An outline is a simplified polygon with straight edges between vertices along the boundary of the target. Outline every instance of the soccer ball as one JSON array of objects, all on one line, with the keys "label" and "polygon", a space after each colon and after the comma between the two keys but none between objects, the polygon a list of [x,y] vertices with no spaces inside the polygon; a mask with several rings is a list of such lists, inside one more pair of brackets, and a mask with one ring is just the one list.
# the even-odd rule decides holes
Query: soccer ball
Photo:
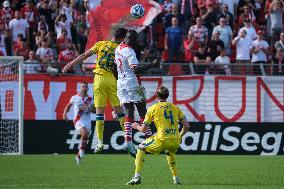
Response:
[{"label": "soccer ball", "polygon": [[145,12],[145,10],[143,6],[144,5],[138,4],[136,4],[132,6],[130,12],[131,15],[135,18],[139,19],[143,17]]}]

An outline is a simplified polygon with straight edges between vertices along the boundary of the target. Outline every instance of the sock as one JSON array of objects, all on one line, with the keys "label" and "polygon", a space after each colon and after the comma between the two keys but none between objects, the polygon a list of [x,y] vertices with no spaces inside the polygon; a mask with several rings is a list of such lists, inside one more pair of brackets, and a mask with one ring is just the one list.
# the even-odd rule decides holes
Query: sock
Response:
[{"label": "sock", "polygon": [[171,153],[166,155],[168,163],[169,166],[172,173],[173,177],[177,177],[177,170],[176,166],[175,155],[174,153]]},{"label": "sock", "polygon": [[123,112],[118,114],[118,118],[120,123],[120,125],[123,131],[125,131],[124,125],[125,121],[125,115]]},{"label": "sock", "polygon": [[135,170],[135,175],[139,175],[139,177],[143,166],[143,162],[145,154],[145,152],[143,150],[139,149],[137,151],[135,162],[136,169]]},{"label": "sock", "polygon": [[103,142],[103,138],[104,126],[104,115],[102,114],[97,114],[96,117],[96,133],[98,140],[101,140],[99,141]]},{"label": "sock", "polygon": [[126,117],[124,125],[125,131],[125,138],[126,142],[132,142],[132,124],[133,120],[130,118]]},{"label": "sock", "polygon": [[88,141],[88,137],[81,137],[80,149],[79,147],[79,149],[84,151],[86,148]]},{"label": "sock", "polygon": [[148,138],[152,136],[152,132],[150,127],[149,126],[145,133],[145,138]]}]

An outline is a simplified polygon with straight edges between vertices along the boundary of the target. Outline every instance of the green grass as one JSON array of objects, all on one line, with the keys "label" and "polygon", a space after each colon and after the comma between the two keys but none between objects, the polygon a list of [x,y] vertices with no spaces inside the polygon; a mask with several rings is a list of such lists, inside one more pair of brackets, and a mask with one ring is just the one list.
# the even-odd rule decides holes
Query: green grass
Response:
[{"label": "green grass", "polygon": [[85,189],[89,188],[96,189],[106,188],[109,189],[132,188],[157,188],[161,189],[166,188],[202,188],[206,189],[217,188],[277,188],[284,188],[284,156],[217,156],[177,155],[177,163],[179,174],[182,180],[182,185],[176,186],[172,184],[172,178],[164,155],[157,156],[151,155],[147,155],[142,174],[142,184],[139,186],[125,186],[125,183],[129,181],[133,175],[134,171],[134,159],[127,155],[87,155],[82,164],[78,166],[75,164],[74,155],[26,155],[22,156],[0,156],[0,189],[13,188],[68,188]]}]

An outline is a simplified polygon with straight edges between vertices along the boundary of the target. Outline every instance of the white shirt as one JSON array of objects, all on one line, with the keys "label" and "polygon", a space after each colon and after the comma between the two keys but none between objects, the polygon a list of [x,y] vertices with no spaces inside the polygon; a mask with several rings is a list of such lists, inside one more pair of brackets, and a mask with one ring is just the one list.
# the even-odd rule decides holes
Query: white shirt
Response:
[{"label": "white shirt", "polygon": [[36,54],[37,55],[41,56],[40,57],[40,59],[47,58],[52,58],[53,57],[53,53],[51,48],[45,48],[41,47],[37,49]]},{"label": "white shirt", "polygon": [[[262,50],[261,50],[256,53],[252,53],[252,62],[262,61],[267,62],[267,58],[266,53]],[[252,42],[252,47],[255,47],[256,49],[260,48],[264,49],[268,49],[269,46],[267,42],[263,40],[259,40],[257,39]]]},{"label": "white shirt", "polygon": [[[242,37],[237,41],[236,48],[236,59],[239,60],[249,60],[251,59],[250,54],[250,49],[252,45],[252,40],[247,37],[243,38]],[[237,37],[233,40],[235,40],[239,37]]]},{"label": "white shirt", "polygon": [[213,30],[213,34],[217,32],[218,30],[220,33],[219,39],[223,41],[225,47],[226,49],[229,45],[229,42],[231,41],[229,41],[233,34],[232,31],[231,27],[227,25],[223,27],[222,28],[219,24],[218,26],[215,26]]},{"label": "white shirt", "polygon": [[[82,113],[83,114],[79,115],[79,119],[76,121],[79,122],[85,126],[90,126],[91,124],[91,110],[90,112],[93,103],[93,99],[90,96],[83,97],[79,94],[78,94],[71,97],[70,102],[74,107],[74,119],[75,121],[79,112],[80,111],[82,111]],[[88,98],[91,98],[91,100],[85,105],[89,108],[84,109],[86,110],[79,110],[84,107],[84,102],[86,102]]]},{"label": "white shirt", "polygon": [[24,66],[24,70],[26,74],[31,74],[38,73],[39,70],[40,72],[41,68],[41,67],[38,61],[36,60],[27,60],[26,62],[25,60]]},{"label": "white shirt", "polygon": [[136,54],[132,48],[124,44],[121,44],[116,48],[115,53],[115,63],[117,64],[118,78],[118,85],[120,85],[125,88],[134,87],[139,85],[137,78],[134,72],[133,67],[137,66],[139,63],[139,62],[136,57]]},{"label": "white shirt", "polygon": [[60,38],[61,34],[62,36],[61,32],[64,28],[67,32],[67,37],[70,39],[72,39],[71,32],[71,27],[70,22],[65,21],[67,22],[65,22],[59,21],[57,26],[55,23],[55,28],[57,36],[57,39]]},{"label": "white shirt", "polygon": [[230,58],[227,56],[225,56],[221,57],[223,56],[218,56],[215,60],[215,64],[219,64],[223,65],[224,70],[225,70],[226,75],[231,75],[230,69],[228,65],[230,64]]},{"label": "white shirt", "polygon": [[255,40],[257,38],[257,34],[254,27],[252,26],[248,27],[243,27],[239,30],[238,35],[239,37],[241,32],[243,29],[246,31],[246,37],[247,37],[252,40]]},{"label": "white shirt", "polygon": [[28,22],[24,19],[19,19],[19,20],[15,18],[16,19],[12,19],[9,23],[9,29],[13,30],[12,31],[12,37],[13,41],[17,41],[18,37],[18,34],[23,34],[23,37],[26,38],[26,35],[25,30],[30,27],[29,26]]}]

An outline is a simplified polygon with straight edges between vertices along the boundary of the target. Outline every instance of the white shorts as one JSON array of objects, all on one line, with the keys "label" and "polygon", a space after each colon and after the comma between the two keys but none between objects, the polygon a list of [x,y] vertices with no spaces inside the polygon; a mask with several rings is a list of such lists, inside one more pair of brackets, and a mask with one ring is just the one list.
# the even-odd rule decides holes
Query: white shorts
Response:
[{"label": "white shorts", "polygon": [[78,121],[75,123],[75,126],[76,130],[80,132],[81,127],[82,128],[86,128],[89,133],[91,132],[91,125],[83,124],[82,122]]},{"label": "white shorts", "polygon": [[118,87],[117,94],[121,104],[133,102],[134,103],[140,102],[146,100],[146,95],[145,88],[141,85],[130,88],[124,88]]}]

